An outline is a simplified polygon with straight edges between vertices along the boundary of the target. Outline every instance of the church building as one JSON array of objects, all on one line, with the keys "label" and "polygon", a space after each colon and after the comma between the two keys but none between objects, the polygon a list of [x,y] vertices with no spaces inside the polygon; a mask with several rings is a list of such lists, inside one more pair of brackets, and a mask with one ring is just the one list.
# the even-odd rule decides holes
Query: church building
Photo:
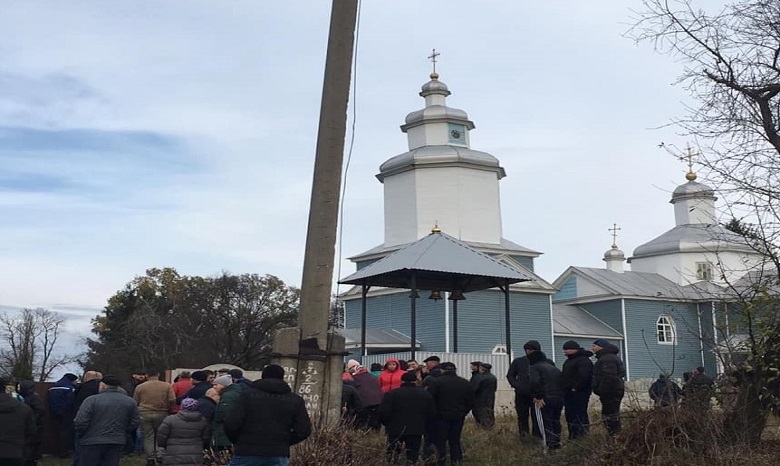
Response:
[{"label": "church building", "polygon": [[[563,342],[574,339],[587,349],[595,338],[605,338],[618,346],[630,379],[654,377],[661,371],[677,375],[703,365],[710,374],[723,370],[718,354],[719,336],[718,309],[727,283],[732,283],[761,263],[763,257],[748,246],[743,238],[719,225],[715,212],[716,197],[712,188],[697,181],[691,165],[685,182],[672,193],[675,227],[635,249],[628,259],[614,241],[604,255],[605,268],[569,267],[551,284],[534,273],[534,261],[542,254],[503,237],[499,182],[507,175],[495,156],[471,148],[469,134],[475,127],[465,111],[447,106],[448,88],[434,72],[420,93],[426,106],[409,114],[400,129],[407,134],[409,150],[383,162],[376,177],[384,186],[384,243],[350,258],[359,270],[427,236],[434,227],[533,279],[510,286],[512,351],[518,356],[523,342],[536,339],[550,358],[559,359]],[[421,290],[417,305],[417,349],[428,352],[500,353],[505,350],[504,295],[498,288],[459,295],[441,296]],[[410,349],[410,290],[374,288],[367,293],[367,352],[384,353]],[[361,290],[355,286],[341,295],[345,308],[345,327],[342,331],[353,348],[361,326]],[[453,299],[457,300],[458,318],[457,335],[451,318]]]}]

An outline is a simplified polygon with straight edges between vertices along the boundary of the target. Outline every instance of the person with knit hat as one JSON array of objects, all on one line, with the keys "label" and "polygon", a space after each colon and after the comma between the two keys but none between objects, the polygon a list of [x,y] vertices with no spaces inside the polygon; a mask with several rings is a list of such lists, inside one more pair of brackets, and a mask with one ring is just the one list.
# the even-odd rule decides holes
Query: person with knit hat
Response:
[{"label": "person with knit hat", "polygon": [[534,436],[541,438],[541,434],[539,428],[536,418],[533,414],[533,400],[530,389],[530,364],[528,356],[535,352],[541,351],[541,346],[539,342],[535,340],[530,340],[525,343],[523,347],[525,355],[514,359],[511,364],[506,376],[509,383],[515,391],[515,408],[518,420],[518,430],[520,435],[524,436],[529,434],[529,417],[531,422],[531,430]]},{"label": "person with knit hat", "polygon": [[596,339],[591,348],[597,359],[593,367],[593,380],[592,387],[593,391],[600,399],[602,406],[602,417],[609,435],[616,435],[621,429],[620,408],[625,389],[624,382],[626,375],[625,367],[618,354],[620,349],[605,339]]},{"label": "person with knit hat", "polygon": [[199,411],[199,402],[192,398],[185,398],[180,405],[180,409],[177,413],[167,416],[158,429],[158,445],[163,448],[162,465],[199,466],[203,465],[203,448],[208,448],[211,440],[211,430],[208,422]]},{"label": "person with knit hat", "polygon": [[378,378],[355,360],[350,360],[347,365],[350,374],[355,382],[355,386],[361,401],[362,407],[358,412],[356,418],[356,424],[358,427],[377,430],[380,428],[378,413],[379,406],[381,402],[383,394]]},{"label": "person with knit hat", "polygon": [[285,371],[281,366],[273,364],[263,369],[262,378],[251,383],[250,389],[245,391],[229,414],[224,423],[225,433],[233,444],[234,455],[229,465],[233,466],[261,464],[271,466],[288,465],[291,446],[304,440],[311,434],[312,427],[303,398],[293,392],[284,379]]},{"label": "person with knit hat", "polygon": [[593,370],[593,364],[590,359],[593,353],[582,348],[576,341],[571,340],[564,343],[563,352],[567,358],[563,363],[562,374],[562,380],[564,392],[564,409],[570,440],[576,439],[585,435],[589,429],[588,404],[590,399]]},{"label": "person with knit hat", "polygon": [[231,447],[231,443],[226,434],[224,428],[224,422],[229,414],[234,408],[238,399],[240,398],[242,391],[238,384],[233,383],[232,376],[225,374],[214,379],[214,388],[219,395],[219,401],[217,404],[212,424],[213,447],[218,450],[226,450]]}]

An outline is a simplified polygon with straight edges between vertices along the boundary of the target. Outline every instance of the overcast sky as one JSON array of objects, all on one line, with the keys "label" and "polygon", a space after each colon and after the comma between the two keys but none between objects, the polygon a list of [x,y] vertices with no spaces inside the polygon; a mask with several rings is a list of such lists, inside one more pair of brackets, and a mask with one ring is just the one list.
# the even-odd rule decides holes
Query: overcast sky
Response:
[{"label": "overcast sky", "polygon": [[[248,273],[273,274],[296,286],[300,281],[330,8],[328,0],[264,1],[47,1],[5,0],[0,17],[0,307],[44,306],[70,315],[69,331],[87,335],[90,319],[117,289],[148,268],[171,266],[186,274]],[[438,71],[451,90],[448,105],[465,110],[476,125],[470,136],[472,148],[497,156],[509,175],[501,181],[504,237],[545,254],[536,261],[538,274],[551,282],[570,265],[603,267],[602,254],[612,244],[608,229],[615,221],[622,229],[617,243],[626,253],[674,226],[669,192],[684,181],[685,166],[657,146],[661,142],[686,145],[673,128],[656,129],[683,112],[685,90],[673,84],[681,65],[623,37],[639,0],[563,1],[398,1],[363,1],[357,49],[355,145],[345,202],[343,258],[383,243],[382,186],[374,176],[383,161],[407,150],[406,136],[398,129],[407,114],[424,106],[418,93],[431,71],[430,50],[440,51]],[[352,273],[354,266],[344,260],[341,275]]]}]

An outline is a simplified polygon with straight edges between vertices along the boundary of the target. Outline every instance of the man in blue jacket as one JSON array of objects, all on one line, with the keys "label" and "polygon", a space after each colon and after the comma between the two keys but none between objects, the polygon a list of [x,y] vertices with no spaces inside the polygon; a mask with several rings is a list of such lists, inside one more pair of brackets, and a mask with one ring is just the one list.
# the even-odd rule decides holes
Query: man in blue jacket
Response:
[{"label": "man in blue jacket", "polygon": [[72,425],[75,396],[76,382],[78,378],[75,374],[67,373],[48,390],[47,402],[49,414],[52,421],[53,429],[59,434],[54,453],[60,457],[67,457],[72,449],[74,442],[74,435]]}]

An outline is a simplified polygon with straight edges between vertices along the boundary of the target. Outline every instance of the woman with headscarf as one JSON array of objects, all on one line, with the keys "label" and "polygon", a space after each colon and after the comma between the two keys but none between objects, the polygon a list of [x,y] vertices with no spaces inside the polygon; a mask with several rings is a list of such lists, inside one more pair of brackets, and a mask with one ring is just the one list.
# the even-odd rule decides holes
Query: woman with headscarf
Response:
[{"label": "woman with headscarf", "polygon": [[162,465],[202,466],[204,459],[204,449],[209,447],[211,436],[211,430],[208,422],[200,413],[198,409],[198,401],[191,398],[185,398],[181,404],[181,409],[178,413],[165,417],[157,433],[157,441],[159,446],[165,448],[162,460]]}]

